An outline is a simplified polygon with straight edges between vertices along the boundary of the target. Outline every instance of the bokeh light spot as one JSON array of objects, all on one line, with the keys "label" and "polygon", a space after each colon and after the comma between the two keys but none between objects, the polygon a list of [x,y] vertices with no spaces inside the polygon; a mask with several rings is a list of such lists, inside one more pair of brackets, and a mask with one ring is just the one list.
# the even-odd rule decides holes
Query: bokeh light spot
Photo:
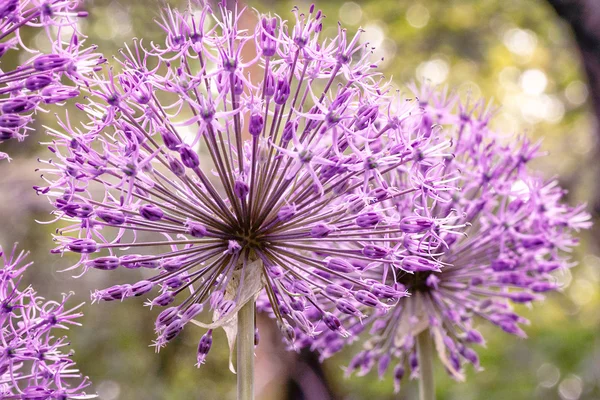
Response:
[{"label": "bokeh light spot", "polygon": [[510,52],[518,56],[527,57],[531,56],[535,50],[537,45],[537,37],[535,33],[529,30],[526,30],[515,28],[506,31],[503,36],[503,42]]},{"label": "bokeh light spot", "polygon": [[420,29],[424,27],[428,24],[430,18],[430,14],[428,9],[424,6],[420,4],[414,4],[407,10],[406,14],[406,18],[408,22],[412,27]]},{"label": "bokeh light spot", "polygon": [[339,13],[339,17],[341,21],[345,24],[352,25],[358,25],[362,18],[362,8],[357,3],[351,2],[345,2],[340,8]]},{"label": "bokeh light spot", "polygon": [[575,400],[579,399],[582,393],[583,387],[583,383],[580,377],[574,375],[570,375],[561,382],[558,389],[559,394],[562,400]]}]

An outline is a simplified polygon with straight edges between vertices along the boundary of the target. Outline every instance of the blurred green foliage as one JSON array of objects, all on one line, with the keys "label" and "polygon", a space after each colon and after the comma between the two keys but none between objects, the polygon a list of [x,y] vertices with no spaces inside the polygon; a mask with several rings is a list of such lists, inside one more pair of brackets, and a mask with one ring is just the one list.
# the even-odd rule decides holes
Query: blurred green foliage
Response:
[{"label": "blurred green foliage", "polygon": [[[552,154],[536,164],[548,176],[559,175],[572,194],[570,201],[588,200],[594,180],[590,150],[597,139],[591,131],[595,122],[587,104],[587,89],[571,33],[543,0],[372,0],[351,2],[328,0],[318,4],[328,17],[324,35],[336,35],[338,19],[353,33],[360,25],[366,30],[364,37],[376,47],[374,59],[383,57],[382,70],[404,90],[403,82],[426,80],[458,90],[463,99],[492,98],[500,108],[494,123],[497,129],[544,139],[543,148]],[[469,371],[467,383],[455,383],[437,366],[437,392],[439,400],[600,399],[600,341],[599,304],[600,259],[591,237],[586,235],[576,257],[580,265],[559,279],[572,285],[561,294],[550,295],[545,303],[520,311],[532,321],[526,341],[511,337],[485,325],[480,326],[488,345],[479,352],[484,372]],[[156,311],[142,306],[142,301],[132,301],[86,306],[82,327],[69,333],[79,366],[92,379],[103,400],[126,399],[233,399],[235,395],[235,376],[228,371],[228,352],[224,335],[217,333],[207,364],[200,369],[194,368],[196,345],[202,333],[191,327],[157,356],[150,346],[154,337],[152,330]],[[48,298],[62,291],[75,290],[80,301],[88,301],[91,289],[108,287],[126,276],[92,272],[76,280],[61,270],[73,260],[48,256],[53,225],[37,225],[33,219],[49,220],[48,207],[29,188],[38,181],[31,155],[44,152],[37,144],[39,136],[12,150],[19,152],[0,180],[2,194],[0,244],[7,245],[17,240],[32,250],[35,263],[27,278]],[[89,16],[80,28],[109,56],[116,53],[121,44],[137,36],[146,42],[162,42],[162,33],[152,21],[158,15],[160,3],[148,0],[88,0]],[[324,364],[333,389],[344,399],[416,399],[416,385],[405,380],[400,396],[393,396],[391,378],[380,382],[375,376],[344,378],[341,366],[352,356],[352,348]],[[262,12],[276,12],[290,20],[292,5],[308,8],[309,2],[253,0],[247,3]],[[40,125],[55,123],[52,113],[40,116]],[[278,395],[263,395],[262,399],[279,399]],[[267,335],[267,343],[279,341]],[[268,385],[286,384],[275,381]]]}]

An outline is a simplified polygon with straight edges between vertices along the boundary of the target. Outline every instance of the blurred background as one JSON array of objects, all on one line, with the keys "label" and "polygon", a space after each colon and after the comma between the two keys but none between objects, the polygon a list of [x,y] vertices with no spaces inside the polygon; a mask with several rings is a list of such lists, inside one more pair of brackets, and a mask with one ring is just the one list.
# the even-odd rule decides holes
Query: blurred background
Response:
[{"label": "blurred background", "polygon": [[[559,176],[563,186],[569,190],[568,203],[587,201],[597,221],[600,211],[600,132],[597,121],[600,100],[600,2],[596,0],[382,0],[353,1],[325,0],[317,4],[327,16],[324,35],[335,36],[338,20],[352,32],[362,26],[366,31],[362,38],[378,48],[374,57],[384,59],[380,67],[401,89],[404,82],[425,80],[457,90],[463,98],[491,98],[500,109],[493,123],[496,129],[509,133],[523,133],[543,140],[542,148],[551,154],[535,164],[548,177]],[[469,371],[467,383],[455,383],[437,366],[438,399],[516,399],[574,400],[600,399],[600,239],[598,227],[581,236],[582,244],[574,256],[579,265],[561,278],[568,287],[561,293],[551,294],[545,302],[519,311],[533,322],[526,330],[530,338],[521,341],[483,323],[479,328],[487,339],[487,348],[479,350],[484,372]],[[86,306],[82,327],[69,332],[79,368],[92,379],[101,400],[130,399],[235,399],[235,377],[227,368],[228,351],[224,335],[219,331],[207,362],[200,370],[194,367],[197,343],[202,333],[191,326],[157,355],[151,347],[155,312],[142,306],[142,300],[130,299],[125,302]],[[43,296],[56,298],[60,292],[76,291],[75,302],[89,302],[90,291],[118,283],[111,274],[91,272],[76,280],[67,272],[59,272],[74,260],[50,255],[52,226],[34,222],[51,220],[46,200],[36,196],[31,187],[40,182],[36,157],[47,158],[40,134],[32,134],[24,143],[0,145],[0,150],[10,152],[13,162],[0,165],[0,245],[9,246],[15,241],[32,251],[33,265],[27,278]],[[315,356],[286,353],[270,321],[260,318],[261,342],[257,351],[257,398],[261,400],[323,399],[416,399],[416,383],[405,381],[400,396],[394,396],[391,378],[380,382],[375,375],[345,379],[342,367],[353,354],[352,348],[318,367]],[[89,16],[80,27],[108,57],[134,37],[163,42],[162,31],[153,24],[162,3],[152,0],[86,0]],[[278,13],[289,20],[294,5],[307,9],[310,3],[302,1],[249,0],[244,3],[262,12]],[[53,113],[38,115],[37,126],[55,123]],[[23,55],[15,53],[3,58],[3,69]],[[37,36],[24,34],[26,43],[35,43]],[[301,394],[309,386],[311,395]],[[172,6],[185,6],[172,0]]]}]

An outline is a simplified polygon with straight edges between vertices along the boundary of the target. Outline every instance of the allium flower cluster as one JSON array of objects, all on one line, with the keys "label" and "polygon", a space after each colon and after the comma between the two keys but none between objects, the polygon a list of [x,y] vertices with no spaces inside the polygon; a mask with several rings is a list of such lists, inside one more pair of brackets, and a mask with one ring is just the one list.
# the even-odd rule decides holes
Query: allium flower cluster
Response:
[{"label": "allium flower cluster", "polygon": [[[77,19],[88,14],[83,11],[78,11],[80,0],[5,0],[0,3],[0,56],[5,65],[11,65],[11,56],[16,57],[18,49],[24,52],[20,56],[31,53],[31,57],[13,69],[0,71],[0,144],[10,139],[23,140],[30,129],[34,114],[44,110],[44,105],[61,103],[78,95],[79,91],[76,85],[83,84],[88,73],[104,60],[98,55],[94,53],[95,47],[84,48],[82,38],[76,31]],[[47,38],[48,52],[27,48],[21,37],[21,33],[27,30],[41,30]],[[0,159],[6,159],[9,155],[0,152]]]},{"label": "allium flower cluster", "polygon": [[[273,312],[286,339],[294,341],[295,329],[310,337],[318,334],[317,323],[337,336],[349,335],[332,310],[364,305],[373,310],[385,310],[407,293],[381,284],[392,271],[437,271],[440,265],[430,253],[430,240],[436,241],[437,233],[414,238],[413,229],[401,227],[399,214],[388,206],[401,202],[413,212],[424,212],[450,186],[442,165],[449,144],[426,131],[407,129],[404,122],[420,112],[416,102],[406,102],[389,89],[371,61],[372,49],[359,41],[360,32],[350,39],[341,27],[334,38],[321,40],[323,14],[311,6],[306,14],[295,8],[291,26],[279,17],[260,15],[251,30],[242,29],[257,19],[252,13],[229,9],[221,4],[217,13],[206,5],[182,13],[168,9],[159,24],[166,33],[165,45],[134,43],[121,51],[120,72],[97,77],[98,85],[90,88],[89,102],[78,106],[90,119],[81,130],[64,123],[61,130],[48,132],[54,137],[48,148],[55,154],[42,171],[48,186],[35,188],[49,197],[55,207],[56,218],[69,222],[59,233],[55,252],[79,253],[82,259],[72,268],[105,270],[142,269],[145,278],[134,283],[117,285],[94,293],[94,300],[120,300],[136,296],[152,296],[147,305],[165,307],[155,322],[158,349],[177,336],[189,321],[209,329],[198,346],[198,365],[203,363],[212,343],[212,330],[230,322],[240,308],[264,290],[266,301],[261,305]],[[380,275],[365,279],[363,271],[382,265]],[[212,312],[212,321],[198,322],[202,310]]]},{"label": "allium flower cluster", "polygon": [[[420,91],[413,87],[425,114],[413,120],[412,130],[418,132],[438,131],[452,139],[454,156],[446,158],[443,167],[445,174],[458,171],[460,191],[439,193],[444,200],[427,209],[427,214],[405,215],[399,226],[424,236],[435,235],[439,245],[432,252],[443,265],[439,271],[411,271],[397,269],[388,273],[388,283],[400,290],[407,290],[412,296],[403,299],[387,312],[364,317],[341,310],[337,314],[341,322],[357,333],[369,327],[369,336],[362,351],[353,359],[347,371],[365,374],[375,367],[381,377],[392,367],[397,391],[406,370],[413,377],[418,376],[419,370],[415,337],[424,331],[431,336],[440,359],[450,375],[462,381],[464,364],[469,363],[479,369],[479,359],[472,345],[485,345],[484,337],[476,330],[476,321],[487,321],[506,332],[522,337],[526,336],[521,326],[528,321],[514,312],[510,303],[526,304],[542,299],[544,293],[560,289],[556,276],[572,265],[565,256],[577,243],[573,233],[591,226],[583,205],[573,208],[561,203],[564,193],[555,180],[547,181],[527,170],[528,162],[539,155],[539,147],[522,138],[505,138],[487,128],[491,113],[481,102],[470,108],[445,92],[426,87]],[[304,344],[319,348],[325,358],[340,350],[345,341],[336,336],[327,335],[316,341],[306,340]],[[463,236],[443,231],[442,221],[453,212],[455,226],[465,226]],[[379,277],[380,272],[373,268],[369,272]]]},{"label": "allium flower cluster", "polygon": [[88,379],[80,374],[71,358],[71,353],[64,353],[68,344],[66,337],[56,337],[58,329],[68,329],[68,325],[79,325],[75,320],[83,314],[77,312],[78,306],[68,309],[65,304],[69,297],[65,294],[60,302],[43,300],[31,287],[19,289],[21,279],[24,272],[32,264],[24,262],[28,253],[16,252],[16,245],[10,253],[4,253],[0,247],[0,257],[2,264],[0,270],[0,398],[7,400],[35,400],[89,399],[97,396],[86,394],[84,390],[89,384]]}]

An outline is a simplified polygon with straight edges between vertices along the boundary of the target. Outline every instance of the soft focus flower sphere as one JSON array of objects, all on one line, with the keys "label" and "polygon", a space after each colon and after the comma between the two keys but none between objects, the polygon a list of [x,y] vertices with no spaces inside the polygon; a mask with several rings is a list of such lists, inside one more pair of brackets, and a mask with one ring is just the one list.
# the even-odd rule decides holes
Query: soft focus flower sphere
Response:
[{"label": "soft focus flower sphere", "polygon": [[[99,55],[94,53],[95,47],[84,48],[82,37],[77,31],[76,25],[78,18],[85,17],[87,13],[79,10],[80,0],[1,0],[0,5],[0,58],[19,50],[31,53],[31,57],[13,70],[0,70],[0,144],[10,139],[24,140],[27,132],[33,129],[30,125],[36,112],[43,111],[44,105],[62,103],[80,94],[76,85],[67,85],[68,80],[76,84],[84,84],[88,73],[105,60]],[[21,30],[36,29],[43,30],[51,47],[48,53],[28,48],[21,39]],[[6,153],[0,152],[0,160],[9,158]]]},{"label": "soft focus flower sphere", "polygon": [[[400,216],[386,205],[403,202],[411,214],[423,211],[451,186],[441,167],[449,144],[428,132],[405,128],[408,120],[419,117],[418,103],[400,100],[368,60],[372,49],[340,28],[336,37],[320,40],[323,14],[311,6],[306,14],[294,8],[294,21],[290,26],[278,16],[260,16],[251,31],[241,28],[255,18],[253,14],[220,4],[218,13],[199,3],[194,11],[178,12],[167,8],[160,23],[167,36],[164,45],[134,43],[121,51],[119,73],[110,70],[107,77],[97,76],[86,103],[78,106],[90,119],[82,128],[74,128],[67,120],[53,135],[49,148],[56,155],[42,172],[48,185],[36,189],[51,198],[57,218],[71,223],[59,231],[57,252],[79,253],[82,259],[73,268],[111,271],[118,268],[150,270],[144,280],[95,292],[94,300],[111,301],[158,292],[147,304],[166,308],[156,320],[157,349],[174,339],[189,321],[208,329],[198,345],[198,365],[202,364],[212,344],[212,329],[229,324],[239,309],[264,289],[267,302],[287,340],[293,341],[296,328],[309,337],[316,335],[315,324],[321,322],[336,335],[348,335],[332,311],[340,292],[347,292],[352,302],[382,311],[407,293],[384,286],[385,272],[365,280],[360,272],[374,263],[388,270],[437,270],[439,265],[429,251],[429,237],[412,240],[412,230],[399,228]],[[204,323],[195,319],[203,310],[213,312],[212,321]],[[194,133],[184,137],[182,127]]]},{"label": "soft focus flower sphere", "polygon": [[66,337],[55,337],[57,329],[68,329],[68,325],[79,325],[75,320],[83,315],[75,311],[81,306],[68,309],[64,306],[69,296],[63,296],[62,302],[46,301],[30,287],[19,289],[19,283],[24,272],[32,263],[25,263],[26,253],[16,251],[16,245],[10,253],[5,253],[0,249],[0,398],[7,400],[26,400],[39,399],[58,400],[95,398],[95,395],[86,395],[84,390],[89,384],[88,379],[82,377],[71,358],[71,354],[63,351],[69,344]]},{"label": "soft focus flower sphere", "polygon": [[[547,181],[527,170],[527,163],[538,155],[539,147],[522,138],[505,138],[487,128],[492,113],[480,102],[470,109],[469,104],[461,104],[456,97],[426,86],[419,90],[412,87],[424,111],[422,118],[412,129],[421,133],[440,128],[452,142],[453,157],[445,158],[444,173],[458,172],[460,191],[439,193],[443,200],[428,209],[429,219],[416,215],[403,218],[399,226],[428,236],[440,231],[439,215],[446,216],[453,212],[455,226],[465,226],[464,235],[441,232],[437,249],[431,251],[444,266],[438,271],[410,271],[397,269],[388,273],[388,284],[393,283],[400,290],[407,290],[412,296],[400,300],[391,310],[366,317],[339,311],[338,318],[350,331],[359,332],[369,326],[369,336],[362,351],[351,362],[348,373],[358,370],[361,375],[376,367],[381,377],[392,366],[397,391],[407,369],[413,378],[419,374],[415,337],[425,330],[432,338],[441,361],[449,373],[458,380],[464,379],[463,366],[465,362],[479,368],[478,356],[471,345],[484,345],[484,339],[474,326],[474,319],[486,320],[508,333],[525,337],[525,333],[519,325],[528,322],[512,310],[510,303],[526,304],[543,298],[543,293],[559,289],[555,275],[572,266],[565,255],[578,243],[572,233],[591,227],[591,223],[583,205],[573,208],[561,203],[564,193],[555,180]],[[343,348],[344,340],[336,336],[327,335],[316,341],[304,338],[304,344],[320,349],[324,358]],[[374,267],[368,272],[379,277],[381,273]]]}]

